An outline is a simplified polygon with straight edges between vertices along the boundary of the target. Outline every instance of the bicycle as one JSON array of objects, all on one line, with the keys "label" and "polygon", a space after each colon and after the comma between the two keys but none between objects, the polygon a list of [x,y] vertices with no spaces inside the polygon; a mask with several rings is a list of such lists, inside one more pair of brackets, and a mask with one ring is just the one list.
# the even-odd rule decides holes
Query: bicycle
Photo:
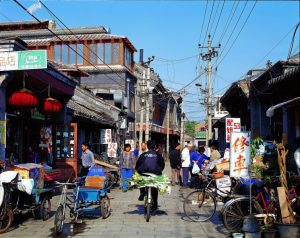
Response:
[{"label": "bicycle", "polygon": [[204,222],[210,219],[215,213],[217,204],[216,197],[220,196],[222,201],[225,202],[231,199],[234,195],[240,183],[237,181],[233,188],[229,191],[224,191],[218,188],[215,183],[216,179],[213,174],[206,174],[206,181],[205,179],[206,184],[203,188],[197,189],[189,194],[185,199],[183,205],[183,209],[186,216],[191,220],[197,222]]},{"label": "bicycle", "polygon": [[[144,206],[144,215],[147,223],[148,222],[149,222],[151,214],[151,211],[153,207],[153,201],[154,203],[152,196],[152,191],[153,189],[157,189],[155,185],[149,184],[148,184],[144,186],[140,186],[139,188],[145,188]],[[142,175],[145,176],[157,177],[156,176],[156,175],[150,173],[146,173]]]}]

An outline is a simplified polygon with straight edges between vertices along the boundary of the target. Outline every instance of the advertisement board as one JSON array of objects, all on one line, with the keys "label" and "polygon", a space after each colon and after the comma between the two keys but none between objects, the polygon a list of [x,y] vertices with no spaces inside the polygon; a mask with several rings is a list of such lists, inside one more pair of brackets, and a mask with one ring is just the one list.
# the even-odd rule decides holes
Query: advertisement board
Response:
[{"label": "advertisement board", "polygon": [[231,132],[240,132],[241,128],[241,125],[240,118],[226,118],[226,143],[230,143],[230,140]]}]

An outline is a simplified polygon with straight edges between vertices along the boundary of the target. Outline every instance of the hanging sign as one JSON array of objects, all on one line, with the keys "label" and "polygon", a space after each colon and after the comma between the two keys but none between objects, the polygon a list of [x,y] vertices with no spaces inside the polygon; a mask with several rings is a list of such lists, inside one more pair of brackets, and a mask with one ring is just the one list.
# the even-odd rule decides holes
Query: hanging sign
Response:
[{"label": "hanging sign", "polygon": [[226,118],[226,143],[230,143],[230,140],[231,132],[240,132],[241,128],[240,118]]},{"label": "hanging sign", "polygon": [[0,55],[0,71],[20,70],[39,69],[47,68],[47,50],[28,50],[27,51],[23,51],[1,52]]},{"label": "hanging sign", "polygon": [[115,158],[117,157],[117,143],[108,143],[108,149],[107,153],[108,157]]},{"label": "hanging sign", "polygon": [[230,149],[230,177],[249,177],[248,166],[249,168],[250,160],[250,133],[248,132],[232,132],[231,134]]}]

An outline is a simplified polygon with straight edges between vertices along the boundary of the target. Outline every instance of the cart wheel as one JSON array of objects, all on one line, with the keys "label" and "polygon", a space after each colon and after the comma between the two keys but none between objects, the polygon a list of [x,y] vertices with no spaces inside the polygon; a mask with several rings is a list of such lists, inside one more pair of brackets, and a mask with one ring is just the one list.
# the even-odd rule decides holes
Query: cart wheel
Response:
[{"label": "cart wheel", "polygon": [[44,198],[42,201],[41,205],[40,206],[40,216],[43,220],[43,221],[47,220],[50,216],[51,208],[51,203],[49,198]]},{"label": "cart wheel", "polygon": [[114,184],[114,180],[113,176],[109,173],[107,173],[105,174],[108,185],[108,188],[111,189],[112,189],[112,188]]},{"label": "cart wheel", "polygon": [[110,204],[110,200],[108,196],[106,194],[106,196],[102,198],[100,202],[101,212],[102,218],[105,219],[109,217],[111,209]]},{"label": "cart wheel", "polygon": [[64,218],[63,205],[59,205],[59,206],[56,211],[55,215],[54,224],[54,228],[56,233],[61,233],[63,229],[64,222]]},{"label": "cart wheel", "polygon": [[5,209],[0,217],[0,234],[6,232],[8,230],[12,223],[13,219],[13,213],[11,207],[7,206],[6,205]]}]

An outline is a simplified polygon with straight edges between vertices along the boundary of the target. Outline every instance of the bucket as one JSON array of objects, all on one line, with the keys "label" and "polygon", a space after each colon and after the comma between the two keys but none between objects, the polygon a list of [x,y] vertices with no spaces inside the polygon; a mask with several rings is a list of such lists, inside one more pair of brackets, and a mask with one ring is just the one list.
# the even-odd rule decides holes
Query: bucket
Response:
[{"label": "bucket", "polygon": [[233,233],[232,236],[234,238],[243,238],[244,236],[244,234],[240,233]]},{"label": "bucket", "polygon": [[277,227],[279,232],[280,238],[300,238],[300,224],[291,224],[275,223]]},{"label": "bucket", "polygon": [[255,232],[253,233],[249,232],[245,232],[245,238],[261,238],[261,232]]},{"label": "bucket", "polygon": [[274,229],[270,229],[266,230],[263,230],[262,235],[263,238],[275,238],[276,232],[276,230]]}]

